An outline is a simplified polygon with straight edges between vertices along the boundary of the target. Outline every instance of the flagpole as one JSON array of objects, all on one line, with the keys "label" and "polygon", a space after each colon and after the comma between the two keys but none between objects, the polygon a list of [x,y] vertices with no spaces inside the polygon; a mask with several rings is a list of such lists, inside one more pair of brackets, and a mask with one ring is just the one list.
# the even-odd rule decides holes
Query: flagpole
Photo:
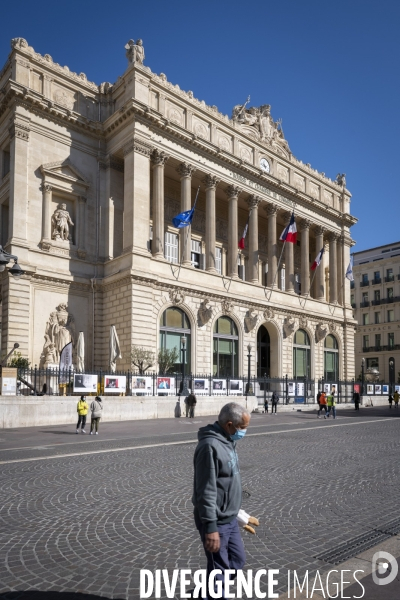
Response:
[{"label": "flagpole", "polygon": [[[186,247],[189,235],[189,231],[190,231],[189,227],[188,227],[186,236],[184,241],[183,250],[182,248],[181,258],[178,269],[174,271],[172,265],[174,263],[171,263],[171,268],[173,275],[177,281],[179,278],[180,272],[183,260]],[[197,191],[195,199],[192,210],[192,214],[193,214],[195,209],[200,189],[200,185],[199,184]],[[191,222],[190,225],[191,227]]]},{"label": "flagpole", "polygon": [[283,245],[280,257],[278,263],[276,271],[272,284],[269,297],[268,299],[266,293],[266,287],[268,286],[264,286],[264,292],[268,302],[270,301],[272,294],[274,286],[281,261],[282,257],[286,242],[286,240],[285,238]]},{"label": "flagpole", "polygon": [[309,290],[305,296],[305,299],[304,304],[302,307],[300,297],[299,298],[301,308],[304,309],[307,301],[310,295],[314,279],[315,279],[316,271],[319,265],[318,265],[314,271],[313,274],[310,284]]}]

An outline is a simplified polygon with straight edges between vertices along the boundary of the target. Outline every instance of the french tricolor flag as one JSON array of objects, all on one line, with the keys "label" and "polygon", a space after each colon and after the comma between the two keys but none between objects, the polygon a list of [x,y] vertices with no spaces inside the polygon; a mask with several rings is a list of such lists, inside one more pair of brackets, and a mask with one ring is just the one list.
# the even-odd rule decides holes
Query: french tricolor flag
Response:
[{"label": "french tricolor flag", "polygon": [[311,270],[313,270],[314,271],[320,264],[324,251],[324,248],[322,248],[315,259],[313,265],[312,263]]},{"label": "french tricolor flag", "polygon": [[248,222],[247,222],[244,229],[242,237],[239,241],[238,246],[239,249],[244,249],[245,247],[245,239],[247,234],[248,226]]},{"label": "french tricolor flag", "polygon": [[286,228],[283,231],[280,237],[280,241],[284,241],[294,243],[298,242],[297,241],[297,228],[296,226],[294,212],[293,212],[291,216],[290,221]]}]

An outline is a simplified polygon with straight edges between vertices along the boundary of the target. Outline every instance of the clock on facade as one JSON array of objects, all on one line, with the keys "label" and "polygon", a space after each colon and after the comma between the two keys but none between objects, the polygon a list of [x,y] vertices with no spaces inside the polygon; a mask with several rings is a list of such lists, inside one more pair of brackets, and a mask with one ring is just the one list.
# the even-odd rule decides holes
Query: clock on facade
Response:
[{"label": "clock on facade", "polygon": [[270,171],[270,165],[268,161],[264,158],[263,157],[260,161],[260,166],[261,168],[264,172],[269,173]]}]

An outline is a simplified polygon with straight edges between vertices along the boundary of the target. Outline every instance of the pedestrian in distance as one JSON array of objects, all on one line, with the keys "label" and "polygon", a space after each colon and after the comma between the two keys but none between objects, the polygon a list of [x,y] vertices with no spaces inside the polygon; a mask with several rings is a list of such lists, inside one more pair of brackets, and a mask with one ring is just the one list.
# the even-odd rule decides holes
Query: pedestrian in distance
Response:
[{"label": "pedestrian in distance", "polygon": [[394,402],[395,408],[396,409],[398,409],[399,401],[400,396],[398,391],[396,390],[393,395]]},{"label": "pedestrian in distance", "polygon": [[325,392],[321,392],[319,400],[319,407],[318,414],[318,418],[321,418],[321,413],[324,409],[325,413],[325,416],[327,412],[327,401],[326,397]]},{"label": "pedestrian in distance", "polygon": [[335,397],[333,393],[330,393],[327,397],[327,403],[328,409],[326,415],[324,415],[324,419],[329,418],[331,410],[333,415],[333,419],[336,419],[336,406]]},{"label": "pedestrian in distance", "polygon": [[355,410],[359,410],[360,399],[360,395],[359,392],[355,391],[353,394],[353,399],[355,406]]},{"label": "pedestrian in distance", "polygon": [[[242,489],[236,443],[245,436],[251,416],[247,409],[236,403],[229,403],[222,408],[216,422],[199,429],[197,445],[194,456],[194,481],[192,501],[194,508],[194,520],[202,541],[207,560],[207,583],[211,572],[217,570],[215,579],[223,585],[226,570],[242,570],[246,559],[243,541],[239,530],[238,515],[241,511]],[[258,519],[250,516],[248,523],[258,525]],[[218,597],[225,597],[224,590]],[[236,576],[232,572],[231,579]]]},{"label": "pedestrian in distance", "polygon": [[192,393],[190,393],[187,397],[186,399],[188,408],[189,408],[189,418],[194,418],[195,414],[195,407],[197,403],[197,401],[196,396]]},{"label": "pedestrian in distance", "polygon": [[264,403],[264,413],[268,413],[268,408],[269,404],[268,402],[268,398],[269,397],[265,396]]},{"label": "pedestrian in distance", "polygon": [[389,408],[392,409],[393,397],[390,393],[388,399],[389,404]]},{"label": "pedestrian in distance", "polygon": [[79,429],[81,426],[81,431],[84,435],[86,433],[85,428],[88,411],[89,407],[86,401],[86,398],[83,394],[77,404],[78,420],[76,430],[76,434],[79,434]]},{"label": "pedestrian in distance", "polygon": [[189,409],[188,398],[190,396],[188,396],[186,397],[185,397],[184,401],[185,409],[185,413],[186,413],[185,415],[187,419],[189,416]]},{"label": "pedestrian in distance", "polygon": [[279,397],[276,391],[273,391],[271,398],[271,411],[272,415],[275,411],[275,415],[277,412],[277,404],[279,401]]},{"label": "pedestrian in distance", "polygon": [[91,414],[91,426],[90,434],[91,436],[95,431],[95,435],[98,435],[99,423],[102,416],[103,407],[102,404],[102,400],[100,396],[96,396],[95,400],[93,400],[90,406]]}]

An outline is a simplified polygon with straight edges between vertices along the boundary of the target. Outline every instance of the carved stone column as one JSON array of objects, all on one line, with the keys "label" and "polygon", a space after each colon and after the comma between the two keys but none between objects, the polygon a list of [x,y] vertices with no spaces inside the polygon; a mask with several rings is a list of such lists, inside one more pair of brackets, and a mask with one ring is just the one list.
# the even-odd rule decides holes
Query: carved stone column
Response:
[{"label": "carved stone column", "polygon": [[[195,170],[195,167],[187,163],[181,163],[176,170],[180,176],[181,184],[181,212],[187,211],[192,208],[191,193],[191,182],[192,174]],[[183,266],[191,266],[191,227],[190,225],[180,230],[180,243],[181,255],[183,255]]]},{"label": "carved stone column", "polygon": [[229,200],[229,214],[228,237],[228,276],[234,278],[238,277],[237,257],[238,253],[238,197],[241,192],[241,188],[231,185],[226,188],[225,192]]},{"label": "carved stone column", "polygon": [[208,173],[203,180],[206,190],[206,231],[205,235],[206,255],[206,270],[210,272],[216,273],[217,271],[215,264],[216,229],[216,208],[215,204],[216,200],[216,187],[218,183],[218,179],[214,176]]},{"label": "carved stone column", "polygon": [[78,256],[81,258],[85,258],[86,254],[85,247],[86,247],[85,238],[86,209],[87,198],[79,195],[78,202],[79,206],[78,223],[78,227],[76,228],[77,238],[74,243],[78,246]]},{"label": "carved stone column", "polygon": [[259,283],[258,262],[259,258],[258,239],[258,207],[260,202],[260,198],[256,196],[251,196],[247,201],[250,209],[249,222],[249,259],[248,263],[249,273],[247,280],[253,283]]},{"label": "carved stone column", "polygon": [[337,279],[338,299],[338,303],[343,306],[344,300],[344,281],[345,273],[344,258],[343,260],[344,254],[344,240],[343,236],[339,236],[337,244]]},{"label": "carved stone column", "polygon": [[52,192],[52,186],[46,183],[42,184],[43,198],[42,224],[42,242],[50,242],[51,238],[51,214]]},{"label": "carved stone column", "polygon": [[337,280],[338,276],[337,267],[337,245],[338,233],[331,232],[329,236],[329,299],[330,303],[336,303],[338,298],[337,291]]},{"label": "carved stone column", "polygon": [[[324,255],[323,253],[320,264],[316,269],[315,280],[316,299],[325,300],[324,287]],[[324,230],[321,226],[317,226],[314,231],[316,238],[316,254],[323,248],[324,244],[324,236],[323,238]]]},{"label": "carved stone column", "polygon": [[300,220],[301,242],[301,295],[305,296],[309,294],[310,288],[310,275],[309,252],[309,230],[312,223],[308,220]]},{"label": "carved stone column", "polygon": [[278,210],[278,206],[274,204],[268,204],[265,210],[268,216],[268,236],[267,243],[268,263],[267,284],[270,288],[276,275],[277,265],[277,251],[276,228],[276,218]]},{"label": "carved stone column", "polygon": [[[285,247],[285,291],[294,294],[295,293],[294,276],[294,244],[290,242],[286,242]],[[291,217],[291,213],[286,213],[285,218],[285,227],[289,222]]]},{"label": "carved stone column", "polygon": [[159,258],[164,258],[164,166],[169,157],[165,152],[155,149],[152,154],[153,165],[153,229],[152,252],[153,256]]}]

